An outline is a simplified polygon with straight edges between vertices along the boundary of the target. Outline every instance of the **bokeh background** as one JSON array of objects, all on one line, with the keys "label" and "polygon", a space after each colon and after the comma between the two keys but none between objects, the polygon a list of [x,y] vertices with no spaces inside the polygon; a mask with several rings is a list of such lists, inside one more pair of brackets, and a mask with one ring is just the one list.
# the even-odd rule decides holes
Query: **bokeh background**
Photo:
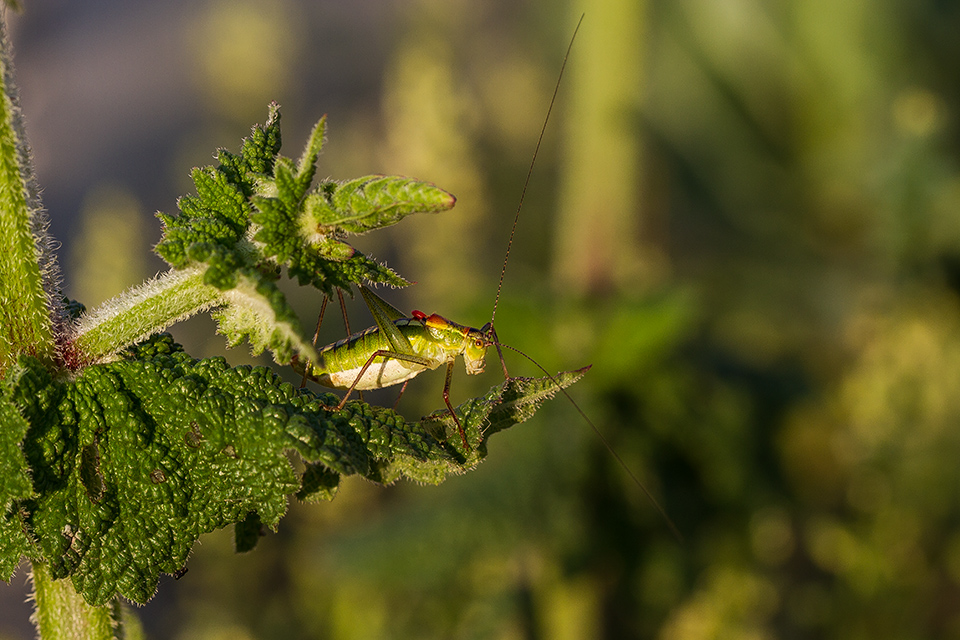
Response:
[{"label": "bokeh background", "polygon": [[[418,283],[390,300],[479,326],[488,319],[512,216],[564,49],[581,12],[586,13],[525,204],[497,318],[500,337],[553,369],[594,365],[571,393],[683,531],[681,543],[568,402],[559,397],[532,421],[492,439],[489,458],[477,471],[432,488],[403,483],[387,488],[348,479],[331,505],[298,505],[250,555],[234,556],[229,530],[203,537],[181,579],[163,578],[157,597],[139,612],[150,638],[196,639],[327,638],[748,638],[900,639],[960,637],[960,137],[960,4],[931,0],[487,0],[271,0],[129,1],[27,0],[23,16],[8,15],[27,125],[69,295],[91,306],[163,268],[148,248],[160,238],[154,211],[174,212],[176,195],[190,191],[189,167],[208,163],[217,146],[234,149],[274,99],[283,105],[285,153],[295,157],[318,116],[329,113],[329,139],[319,172],[337,179],[390,172],[429,179],[459,196],[457,208],[360,238],[356,244]],[[0,589],[0,639],[31,638],[24,571]],[[441,407],[442,374],[417,378],[399,408],[411,418]],[[195,357],[223,353],[210,321],[200,317],[174,330]],[[453,398],[460,401],[499,382],[496,365],[478,382],[458,371]],[[317,294],[291,293],[307,327],[320,307]],[[342,338],[342,323],[328,315],[323,340]],[[361,305],[350,306],[354,329],[371,323]],[[533,375],[536,369],[513,356],[510,372]],[[226,353],[232,363],[252,361],[243,348]]]}]

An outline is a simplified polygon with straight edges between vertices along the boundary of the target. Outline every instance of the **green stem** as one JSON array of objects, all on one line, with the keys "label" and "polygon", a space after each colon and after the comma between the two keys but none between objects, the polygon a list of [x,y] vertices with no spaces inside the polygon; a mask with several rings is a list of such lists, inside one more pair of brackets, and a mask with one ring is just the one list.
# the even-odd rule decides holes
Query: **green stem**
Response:
[{"label": "green stem", "polygon": [[17,90],[13,77],[10,49],[2,19],[0,15],[0,79],[3,85],[0,95],[0,275],[0,377],[14,363],[19,354],[26,353],[42,358],[51,357],[54,349],[52,326],[44,283],[52,278],[56,270],[49,248],[49,242],[24,134]]},{"label": "green stem", "polygon": [[203,284],[203,272],[200,268],[169,271],[135,289],[109,300],[82,318],[73,343],[79,362],[92,362],[115,353],[124,347],[146,338],[181,320],[218,304],[223,293],[214,287]]},{"label": "green stem", "polygon": [[123,636],[120,621],[121,614],[119,602],[103,606],[94,606],[87,604],[69,579],[55,580],[51,577],[46,564],[34,562],[32,574],[35,608],[34,619],[40,640],[112,640]]},{"label": "green stem", "polygon": [[641,208],[642,135],[629,135],[632,126],[639,126],[644,84],[644,57],[649,41],[647,23],[651,3],[647,0],[611,0],[599,3],[578,0],[572,4],[574,17],[587,12],[571,54],[564,96],[568,98],[564,153],[555,237],[553,276],[557,289],[574,298],[609,291],[633,291],[656,284],[663,271],[665,260],[649,237],[648,212]]}]

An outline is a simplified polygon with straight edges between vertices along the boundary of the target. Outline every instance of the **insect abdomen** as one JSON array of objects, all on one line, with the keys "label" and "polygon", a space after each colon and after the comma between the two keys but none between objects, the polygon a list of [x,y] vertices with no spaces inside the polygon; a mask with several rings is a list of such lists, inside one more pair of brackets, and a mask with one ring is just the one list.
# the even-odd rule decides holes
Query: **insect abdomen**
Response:
[{"label": "insect abdomen", "polygon": [[428,368],[433,369],[446,361],[436,358],[434,354],[422,354],[425,330],[422,322],[412,319],[402,319],[394,322],[410,341],[417,354],[430,360],[430,365],[390,357],[378,356],[358,380],[360,371],[376,351],[393,351],[390,342],[377,327],[372,327],[328,346],[320,352],[318,362],[311,367],[311,377],[324,386],[346,390],[356,381],[355,390],[377,389],[401,383],[414,377]]}]

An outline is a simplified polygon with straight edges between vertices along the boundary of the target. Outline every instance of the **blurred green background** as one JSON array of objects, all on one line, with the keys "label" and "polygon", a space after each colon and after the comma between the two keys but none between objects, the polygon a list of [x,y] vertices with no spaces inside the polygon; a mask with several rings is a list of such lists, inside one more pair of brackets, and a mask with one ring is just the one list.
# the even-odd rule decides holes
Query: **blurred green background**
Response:
[{"label": "blurred green background", "polygon": [[[824,639],[947,638],[960,636],[960,143],[960,6],[955,2],[891,0],[596,0],[591,2],[426,0],[149,2],[34,0],[11,22],[24,109],[69,294],[92,306],[163,267],[147,250],[160,237],[153,210],[173,211],[193,165],[206,164],[218,145],[234,149],[273,98],[283,105],[285,153],[295,157],[316,118],[331,114],[321,173],[342,179],[379,171],[426,178],[458,195],[457,208],[358,239],[358,245],[418,283],[390,300],[479,326],[488,319],[514,209],[566,44],[581,12],[586,12],[527,198],[497,317],[499,337],[552,369],[594,366],[571,393],[684,532],[681,544],[568,401],[558,397],[534,420],[492,439],[489,459],[476,471],[436,488],[347,481],[331,505],[291,505],[290,513],[253,553],[235,557],[229,530],[203,537],[180,580],[167,577],[141,615],[150,638],[499,638]],[[0,638],[30,638],[23,571],[0,589]],[[399,406],[411,418],[441,407],[442,374],[418,377]],[[196,357],[224,351],[208,320],[198,319],[176,328],[176,335]],[[453,394],[458,402],[500,381],[494,360],[479,382],[458,371]],[[295,298],[305,327],[312,323],[320,297],[310,294]],[[350,306],[354,330],[371,323],[361,305]],[[508,355],[512,374],[535,374],[532,365]],[[342,338],[342,324],[330,319],[323,340]],[[233,364],[252,361],[242,348],[226,354]]]}]

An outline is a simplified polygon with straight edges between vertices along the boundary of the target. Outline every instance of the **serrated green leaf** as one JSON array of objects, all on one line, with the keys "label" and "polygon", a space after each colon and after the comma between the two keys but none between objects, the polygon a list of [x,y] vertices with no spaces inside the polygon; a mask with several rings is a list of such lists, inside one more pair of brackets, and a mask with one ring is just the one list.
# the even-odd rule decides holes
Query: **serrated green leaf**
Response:
[{"label": "serrated green leaf", "polygon": [[[343,242],[328,236],[314,236],[302,233],[304,199],[313,175],[312,164],[310,170],[302,169],[297,174],[291,161],[279,157],[275,166],[274,180],[261,183],[260,194],[251,199],[256,209],[251,219],[260,227],[254,237],[264,255],[286,265],[290,276],[297,278],[300,284],[311,284],[331,296],[334,288],[349,289],[352,284],[367,282],[397,286],[406,286],[408,282],[386,267],[370,259]],[[319,131],[315,130],[310,144],[315,143]],[[305,157],[311,157],[311,153],[305,151]],[[317,238],[315,245],[310,238]]]},{"label": "serrated green leaf", "polygon": [[324,115],[314,127],[309,138],[297,165],[299,175],[305,175],[308,171],[312,173],[316,169],[314,168],[325,141],[326,129],[326,115]]},{"label": "serrated green leaf", "polygon": [[398,176],[367,176],[340,184],[331,182],[322,183],[315,192],[309,195],[304,204],[306,218],[319,230],[333,230],[351,233],[364,233],[373,229],[393,225],[408,215],[423,212],[437,212],[451,209],[456,201],[454,196],[430,183]]},{"label": "serrated green leaf", "polygon": [[310,188],[315,170],[315,166],[311,165],[300,172],[291,160],[282,156],[278,156],[273,175],[275,183],[277,197],[286,202],[292,202],[296,211],[299,207],[299,203]]},{"label": "serrated green leaf", "polygon": [[[240,520],[253,510],[274,527],[286,508],[286,495],[299,490],[299,483],[283,452],[288,449],[306,450],[345,473],[366,466],[366,457],[356,438],[337,434],[334,426],[322,424],[318,410],[309,413],[314,419],[293,438],[285,429],[297,413],[296,396],[265,369],[229,368],[223,360],[195,361],[178,350],[137,361],[131,360],[86,368],[71,385],[45,380],[56,403],[43,406],[23,396],[18,400],[29,412],[33,423],[26,452],[42,491],[29,505],[30,523],[55,577],[71,575],[78,590],[89,603],[101,604],[118,592],[140,603],[152,596],[159,573],[179,570],[197,535]],[[99,476],[103,488],[92,495],[84,477]],[[96,473],[86,468],[96,458]],[[87,454],[96,447],[97,456]]]},{"label": "serrated green leaf", "polygon": [[238,156],[222,149],[218,154],[219,165],[196,168],[190,173],[197,191],[197,196],[184,196],[178,200],[179,216],[157,214],[164,226],[164,235],[154,250],[174,267],[183,268],[191,263],[206,264],[217,273],[211,276],[208,283],[223,282],[226,288],[233,286],[230,277],[224,278],[224,271],[256,266],[260,260],[246,245],[245,237],[251,222],[251,206],[249,200],[259,185],[274,167],[280,147],[279,107],[274,102],[271,106],[267,122],[264,126],[255,126],[251,134],[242,144],[241,152]]},{"label": "serrated green leaf", "polygon": [[30,544],[19,510],[15,508],[17,502],[30,497],[33,491],[27,462],[20,447],[29,426],[11,400],[12,387],[19,375],[15,373],[7,379],[0,381],[0,580],[9,581],[22,556],[28,553]]},{"label": "serrated green leaf", "polygon": [[245,194],[238,188],[238,184],[231,181],[225,172],[216,170],[212,167],[194,168],[192,177],[200,200],[206,209],[216,214],[217,219],[231,224],[235,237],[239,235],[248,226],[250,210]]},{"label": "serrated green leaf", "polygon": [[352,284],[367,283],[383,284],[395,287],[403,287],[411,284],[390,269],[373,260],[341,241],[324,238],[318,245],[310,247],[300,253],[296,261],[292,261],[287,270],[291,277],[296,277],[301,284],[311,283],[328,295],[332,295],[334,287],[348,290]]},{"label": "serrated green leaf", "polygon": [[[229,367],[223,359],[193,360],[165,334],[131,349],[124,360],[85,368],[71,381],[54,380],[36,359],[22,358],[22,373],[11,386],[10,403],[31,425],[22,449],[33,473],[35,495],[29,498],[21,491],[13,502],[24,515],[20,528],[22,543],[4,551],[7,565],[27,550],[26,526],[53,578],[71,577],[77,589],[90,604],[102,604],[118,593],[137,602],[147,601],[155,590],[159,574],[179,571],[199,534],[238,522],[238,549],[254,546],[260,524],[275,528],[292,493],[306,500],[331,499],[341,475],[358,473],[376,482],[391,482],[402,476],[431,484],[476,465],[485,455],[489,435],[527,417],[549,395],[582,375],[582,370],[540,380],[512,379],[457,409],[474,449],[462,451],[456,433],[450,442],[434,437],[426,425],[442,423],[442,418],[410,423],[393,411],[353,401],[334,413],[326,407],[336,399],[293,387],[262,367]],[[307,465],[302,479],[297,476],[287,456],[295,450]]]},{"label": "serrated green leaf", "polygon": [[281,148],[280,107],[278,103],[272,102],[268,108],[268,118],[263,126],[255,125],[252,130],[251,136],[244,141],[241,151],[241,157],[248,172],[255,174],[269,174],[273,166],[273,162]]},{"label": "serrated green leaf", "polygon": [[[513,377],[494,387],[486,395],[466,401],[454,409],[469,440],[482,442],[477,452],[482,456],[486,454],[485,447],[487,439],[493,434],[525,421],[534,415],[541,405],[557,393],[573,384],[591,368],[588,366],[577,370],[561,372],[551,377],[534,378]],[[422,420],[435,437],[445,439],[455,436],[458,431],[456,424],[448,411],[436,411]]]}]

